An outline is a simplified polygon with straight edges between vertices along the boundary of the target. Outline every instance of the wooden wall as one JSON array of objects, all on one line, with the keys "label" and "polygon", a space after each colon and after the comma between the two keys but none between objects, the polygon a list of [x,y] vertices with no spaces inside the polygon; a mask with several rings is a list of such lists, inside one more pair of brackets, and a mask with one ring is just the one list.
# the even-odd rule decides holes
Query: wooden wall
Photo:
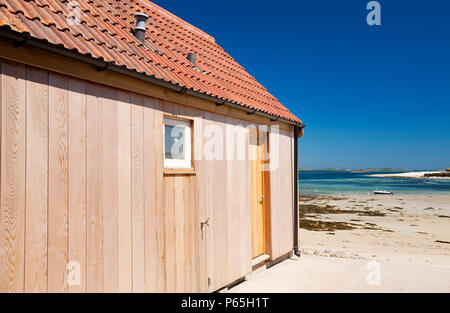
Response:
[{"label": "wooden wall", "polygon": [[[116,292],[214,291],[251,272],[251,233],[248,159],[227,161],[225,157],[230,151],[222,150],[223,158],[210,160],[200,159],[204,147],[221,141],[203,133],[211,125],[225,133],[230,131],[243,137],[248,146],[248,122],[77,79],[11,62],[0,61],[1,140],[0,231],[0,291],[73,292]],[[282,131],[279,136],[283,167],[271,174],[272,202],[272,248],[273,258],[292,250],[292,170],[287,164],[292,164],[292,133]],[[194,138],[195,148],[195,175],[165,175],[163,171],[162,122],[164,113],[193,119]],[[80,285],[67,285],[67,265],[70,272],[75,265],[70,261],[76,261],[80,266],[81,276]],[[200,231],[200,223],[209,217],[209,226]]]},{"label": "wooden wall", "polygon": [[[272,149],[278,149],[279,153],[279,159],[278,166],[275,166],[270,173],[271,201],[271,258],[275,259],[284,255],[292,250],[293,244],[293,167],[293,133],[280,129],[278,133],[271,133],[269,141]],[[278,142],[278,147],[275,146],[275,142]]]}]

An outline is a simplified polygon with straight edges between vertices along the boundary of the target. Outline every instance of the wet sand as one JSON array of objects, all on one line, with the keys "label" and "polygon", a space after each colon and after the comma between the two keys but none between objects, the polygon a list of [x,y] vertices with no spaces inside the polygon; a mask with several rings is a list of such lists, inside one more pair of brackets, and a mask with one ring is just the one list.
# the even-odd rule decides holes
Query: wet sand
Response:
[{"label": "wet sand", "polygon": [[300,246],[302,253],[309,255],[324,256],[341,258],[404,262],[404,264],[450,268],[450,195],[388,195],[301,196],[300,205]]}]

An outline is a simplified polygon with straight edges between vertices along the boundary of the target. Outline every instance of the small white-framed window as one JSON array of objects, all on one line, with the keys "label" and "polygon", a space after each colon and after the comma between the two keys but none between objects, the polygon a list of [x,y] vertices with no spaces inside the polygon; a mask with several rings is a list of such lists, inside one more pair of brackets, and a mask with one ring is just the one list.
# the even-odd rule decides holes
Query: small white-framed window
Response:
[{"label": "small white-framed window", "polygon": [[187,121],[175,120],[177,119],[164,118],[163,124],[164,130],[164,167],[167,169],[192,169],[191,154],[191,123]]}]

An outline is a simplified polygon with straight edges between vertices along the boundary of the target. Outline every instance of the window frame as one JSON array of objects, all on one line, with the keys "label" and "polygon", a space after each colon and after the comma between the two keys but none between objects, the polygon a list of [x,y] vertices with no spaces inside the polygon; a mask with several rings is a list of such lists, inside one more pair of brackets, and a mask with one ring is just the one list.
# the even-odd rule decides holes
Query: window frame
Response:
[{"label": "window frame", "polygon": [[[163,164],[165,170],[193,170],[192,163],[192,121],[188,120],[174,118],[165,116],[163,119]],[[166,125],[177,127],[184,128],[184,159],[166,159],[166,155],[165,150],[166,146],[165,142],[166,134]]]}]

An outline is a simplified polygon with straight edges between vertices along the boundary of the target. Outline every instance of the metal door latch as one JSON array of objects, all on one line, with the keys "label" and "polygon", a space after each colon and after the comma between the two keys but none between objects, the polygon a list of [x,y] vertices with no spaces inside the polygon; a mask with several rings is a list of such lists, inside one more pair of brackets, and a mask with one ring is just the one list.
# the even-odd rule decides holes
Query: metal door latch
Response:
[{"label": "metal door latch", "polygon": [[201,230],[203,230],[204,226],[209,226],[209,218],[210,220],[209,216],[205,221],[201,222]]},{"label": "metal door latch", "polygon": [[203,229],[206,226],[210,227],[209,226],[209,216],[206,220],[200,223],[201,227],[201,233],[202,239],[204,238]]}]

